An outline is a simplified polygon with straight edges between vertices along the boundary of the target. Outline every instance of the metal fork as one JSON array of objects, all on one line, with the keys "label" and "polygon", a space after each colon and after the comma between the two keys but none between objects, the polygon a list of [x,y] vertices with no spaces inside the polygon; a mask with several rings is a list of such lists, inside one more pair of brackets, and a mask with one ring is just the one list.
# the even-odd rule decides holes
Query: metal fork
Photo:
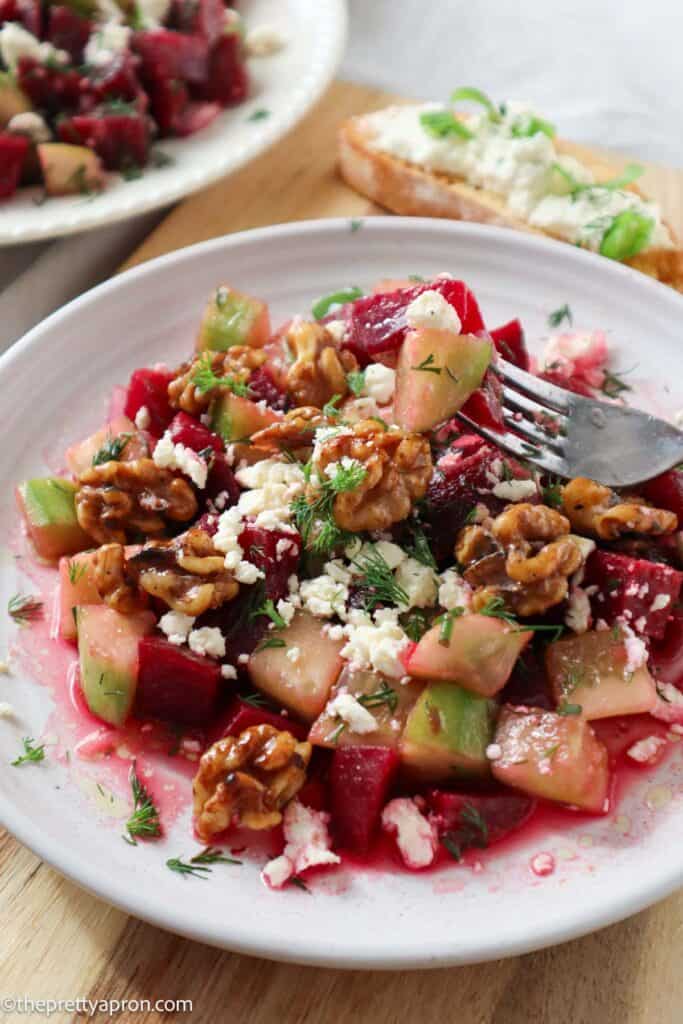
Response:
[{"label": "metal fork", "polygon": [[474,431],[512,455],[530,462],[546,472],[565,478],[586,476],[608,486],[621,487],[631,486],[654,477],[683,461],[683,432],[666,422],[644,412],[591,399],[569,392],[519,369],[503,359],[498,359],[491,369],[501,381],[505,424],[508,429],[503,434],[481,425],[462,413],[457,414],[458,419]]}]

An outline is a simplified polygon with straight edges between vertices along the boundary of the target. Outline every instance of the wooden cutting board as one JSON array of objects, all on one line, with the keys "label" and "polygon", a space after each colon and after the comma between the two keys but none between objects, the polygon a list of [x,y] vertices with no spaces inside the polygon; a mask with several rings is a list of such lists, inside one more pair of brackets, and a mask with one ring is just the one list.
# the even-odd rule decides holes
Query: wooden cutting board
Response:
[{"label": "wooden cutting board", "polygon": [[[0,995],[49,999],[192,1000],[193,1012],[164,1014],[160,1009],[124,1014],[111,1019],[141,1022],[171,1020],[226,1024],[395,1024],[399,1022],[483,1024],[679,1024],[683,1019],[683,979],[678,942],[683,940],[683,892],[625,922],[588,937],[546,951],[484,965],[427,972],[347,972],[281,965],[220,951],[172,935],[138,921],[92,897],[45,865],[6,833],[0,832]],[[299,129],[250,166],[178,206],[127,262],[127,267],[191,243],[229,232],[279,222],[327,216],[353,217],[382,212],[344,186],[334,171],[334,131],[341,118],[387,104],[389,97],[365,88],[337,82]],[[649,165],[644,187],[660,202],[672,224],[683,237],[683,172]],[[3,1013],[0,1000],[0,1021],[45,1019],[36,1015],[18,1017]],[[71,1013],[54,1013],[52,1021],[82,1020]],[[103,1012],[95,1020],[110,1020]]]}]

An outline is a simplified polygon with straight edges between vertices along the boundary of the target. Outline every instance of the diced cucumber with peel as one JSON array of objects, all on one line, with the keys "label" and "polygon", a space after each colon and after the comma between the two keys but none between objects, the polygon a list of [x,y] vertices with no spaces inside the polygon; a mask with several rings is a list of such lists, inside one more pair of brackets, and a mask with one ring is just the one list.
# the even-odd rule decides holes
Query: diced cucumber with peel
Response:
[{"label": "diced cucumber with peel", "polygon": [[41,557],[51,560],[92,547],[92,540],[79,525],[75,505],[76,486],[68,480],[57,477],[31,479],[20,484],[16,491],[17,501],[29,534],[37,552]]},{"label": "diced cucumber with peel", "polygon": [[138,646],[140,638],[151,632],[155,624],[155,616],[150,612],[144,611],[131,615],[123,615],[104,605],[87,605],[76,608],[81,687],[90,712],[115,727],[124,724],[134,704],[138,674]]}]

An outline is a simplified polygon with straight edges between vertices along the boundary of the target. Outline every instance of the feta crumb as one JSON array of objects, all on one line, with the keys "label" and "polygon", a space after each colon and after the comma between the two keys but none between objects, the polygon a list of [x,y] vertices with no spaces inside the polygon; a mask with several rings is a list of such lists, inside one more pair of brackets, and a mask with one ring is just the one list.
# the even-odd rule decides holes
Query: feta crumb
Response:
[{"label": "feta crumb", "polygon": [[246,653],[241,653],[237,659],[238,663],[243,665],[248,664],[250,659],[250,655]]},{"label": "feta crumb", "polygon": [[223,664],[221,667],[221,675],[223,679],[228,680],[233,680],[237,678],[237,671],[235,666],[228,664]]},{"label": "feta crumb", "polygon": [[377,722],[373,715],[351,694],[347,692],[341,692],[327,703],[326,711],[330,716],[342,719],[350,728],[354,732],[360,735],[365,735],[377,730]]},{"label": "feta crumb", "polygon": [[290,646],[287,651],[286,656],[289,661],[293,664],[297,664],[300,660],[301,656],[301,648],[298,646]]},{"label": "feta crumb", "polygon": [[456,311],[447,301],[440,292],[430,289],[423,292],[408,305],[405,312],[406,322],[410,328],[433,328],[449,330],[459,334],[462,328],[461,321]]},{"label": "feta crumb", "polygon": [[162,616],[159,621],[158,626],[166,636],[170,643],[177,645],[181,645],[185,643],[192,628],[196,618],[177,611],[169,611]]},{"label": "feta crumb", "polygon": [[283,827],[285,846],[282,855],[266,864],[262,872],[262,879],[270,888],[280,888],[294,875],[298,875],[310,867],[328,864],[339,864],[341,859],[331,849],[331,840],[328,829],[330,817],[326,812],[316,811],[304,805],[295,797],[286,807],[283,817]]},{"label": "feta crumb", "polygon": [[15,708],[10,703],[6,702],[0,702],[0,719],[5,718],[11,718],[15,717],[16,713]]},{"label": "feta crumb", "polygon": [[387,804],[382,812],[381,821],[383,829],[390,834],[394,835],[404,863],[410,868],[420,868],[428,866],[433,862],[437,848],[437,835],[434,826],[421,812],[414,798],[403,797],[394,799]]},{"label": "feta crumb", "polygon": [[188,642],[190,649],[197,654],[215,658],[221,658],[225,656],[226,650],[225,640],[219,628],[215,627],[200,627],[202,628],[192,630],[189,635]]},{"label": "feta crumb", "polygon": [[440,585],[438,591],[438,602],[440,606],[449,611],[459,607],[467,609],[471,608],[472,594],[472,589],[460,574],[455,569],[447,569],[440,576]]},{"label": "feta crumb", "polygon": [[500,481],[493,486],[492,490],[492,494],[502,500],[513,502],[522,502],[527,500],[537,494],[537,486],[534,480],[530,479],[516,479],[512,480]]},{"label": "feta crumb", "polygon": [[327,573],[309,580],[301,581],[299,591],[304,607],[316,617],[327,618],[331,617],[335,614],[343,614],[349,597],[348,587]]},{"label": "feta crumb", "polygon": [[255,583],[258,579],[265,578],[265,573],[252,563],[243,560],[239,563],[234,572],[235,579],[239,582],[247,585]]},{"label": "feta crumb", "polygon": [[347,331],[347,326],[344,320],[333,320],[326,323],[325,327],[329,334],[330,333],[335,341],[340,344],[345,340]]},{"label": "feta crumb", "polygon": [[671,598],[669,594],[659,594],[654,599],[651,605],[650,610],[651,612],[655,612],[666,607],[670,604]]},{"label": "feta crumb", "polygon": [[135,416],[135,426],[141,430],[145,430],[149,428],[151,421],[149,410],[147,406],[143,405],[138,410]]},{"label": "feta crumb", "polygon": [[269,25],[260,25],[249,31],[246,40],[246,50],[249,57],[264,57],[271,56],[283,49],[286,44],[285,38],[279,30]]},{"label": "feta crumb", "polygon": [[589,629],[591,617],[591,609],[589,597],[584,589],[576,585],[571,587],[568,602],[568,606],[565,615],[565,624],[574,632],[578,634],[584,633]]},{"label": "feta crumb", "polygon": [[497,760],[503,757],[503,753],[502,748],[499,744],[493,743],[487,746],[485,752],[486,758],[489,760]]},{"label": "feta crumb", "polygon": [[438,593],[437,576],[432,568],[411,557],[407,557],[399,565],[395,573],[395,581],[405,592],[408,598],[407,603],[401,606],[405,609],[431,607],[436,601]]},{"label": "feta crumb", "polygon": [[207,464],[191,449],[179,443],[174,443],[167,430],[155,447],[153,455],[153,462],[160,468],[166,468],[179,471],[190,478],[199,489],[203,489],[206,485],[208,470]]},{"label": "feta crumb", "polygon": [[624,643],[627,657],[627,661],[625,667],[625,673],[631,674],[641,667],[646,664],[648,657],[648,651],[645,642],[639,637],[635,635],[628,625],[622,622],[622,631],[624,634]]},{"label": "feta crumb", "polygon": [[296,609],[293,603],[290,602],[283,599],[279,599],[276,606],[277,611],[284,621],[286,625],[290,624],[295,614]]},{"label": "feta crumb", "polygon": [[84,50],[84,62],[95,67],[105,67],[116,59],[117,55],[124,53],[128,49],[131,32],[129,27],[114,21],[109,21],[101,24],[96,30],[92,32]]},{"label": "feta crumb", "polygon": [[400,656],[409,643],[409,639],[397,621],[398,613],[396,609],[383,609],[375,613],[375,623],[370,622],[365,614],[349,614],[344,630],[347,641],[341,652],[342,657],[350,662],[352,667],[358,669],[371,669],[394,679],[401,679],[405,672]]},{"label": "feta crumb", "polygon": [[661,749],[666,746],[666,739],[655,735],[651,735],[633,744],[627,751],[628,756],[633,760],[639,763],[647,763],[653,760],[658,754]]},{"label": "feta crumb", "polygon": [[364,371],[364,382],[361,394],[372,399],[379,405],[387,405],[392,399],[395,388],[396,374],[395,370],[380,363],[371,363]]},{"label": "feta crumb", "polygon": [[13,22],[6,22],[0,30],[0,56],[8,70],[12,73],[16,72],[19,61],[22,57],[30,57],[42,63],[52,60],[62,65],[69,63],[69,55],[62,50],[56,49],[50,42],[42,42],[20,24]]}]

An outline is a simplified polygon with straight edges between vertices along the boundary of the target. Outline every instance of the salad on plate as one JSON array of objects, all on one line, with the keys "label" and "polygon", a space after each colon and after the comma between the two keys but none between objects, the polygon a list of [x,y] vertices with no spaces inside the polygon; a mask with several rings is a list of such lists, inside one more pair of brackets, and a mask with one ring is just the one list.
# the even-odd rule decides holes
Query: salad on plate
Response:
[{"label": "salad on plate", "polygon": [[[382,281],[368,294],[346,287],[273,330],[266,302],[222,284],[209,297],[192,350],[182,363],[135,369],[126,388],[117,388],[103,428],[67,449],[65,473],[19,483],[17,497],[41,592],[15,596],[9,611],[24,624],[18,642],[52,686],[58,708],[53,741],[26,739],[16,767],[49,757],[105,769],[120,801],[124,784],[133,803],[123,829],[127,842],[156,841],[190,803],[200,854],[166,861],[172,871],[205,877],[212,864],[256,857],[265,883],[275,890],[350,866],[423,871],[496,855],[495,847],[550,819],[566,826],[612,812],[629,777],[660,761],[683,731],[680,517],[683,513],[683,475],[677,469],[621,494],[588,479],[551,479],[462,427],[455,414],[502,429],[501,401],[491,363],[501,357],[582,394],[623,402],[627,384],[608,370],[605,334],[573,329],[569,306],[552,313],[553,332],[540,361],[531,360],[519,320],[488,331],[474,294],[464,282],[445,276]],[[531,865],[539,875],[553,870],[548,856]]]}]

